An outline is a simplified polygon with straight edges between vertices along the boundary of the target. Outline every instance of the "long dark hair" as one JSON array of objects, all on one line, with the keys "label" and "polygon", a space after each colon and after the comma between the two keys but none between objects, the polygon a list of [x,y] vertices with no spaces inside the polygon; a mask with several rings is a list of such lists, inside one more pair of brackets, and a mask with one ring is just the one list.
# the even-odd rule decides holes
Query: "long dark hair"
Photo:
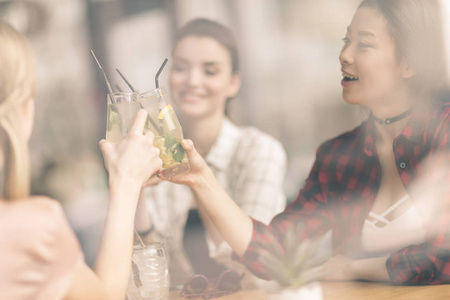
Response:
[{"label": "long dark hair", "polygon": [[443,91],[448,90],[449,86],[446,65],[447,58],[445,52],[444,33],[442,21],[442,11],[440,5],[439,0],[363,0],[359,7],[368,7],[376,9],[386,20],[392,37],[395,43],[397,58],[399,61],[403,59],[416,70],[416,75],[412,78],[411,85],[412,90],[420,95],[434,94]]}]

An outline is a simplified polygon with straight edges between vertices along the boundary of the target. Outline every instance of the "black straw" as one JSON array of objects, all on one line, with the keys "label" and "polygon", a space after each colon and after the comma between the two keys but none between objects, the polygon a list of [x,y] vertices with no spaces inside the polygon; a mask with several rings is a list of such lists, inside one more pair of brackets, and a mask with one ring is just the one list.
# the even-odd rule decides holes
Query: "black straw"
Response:
[{"label": "black straw", "polygon": [[168,60],[166,57],[163,63],[159,69],[155,77],[155,82],[156,88],[159,88],[159,85],[158,80],[159,76],[162,71]]},{"label": "black straw", "polygon": [[102,67],[96,57],[92,49],[91,51],[90,51],[96,62],[98,66],[102,72],[104,76],[104,78],[106,82],[110,97],[111,101],[111,103],[115,103],[113,96],[113,91],[110,84]]},{"label": "black straw", "polygon": [[[136,91],[129,81],[126,78],[119,70],[120,69],[116,69],[116,70],[118,73],[126,83],[133,92],[137,92]],[[152,119],[149,115],[148,118],[152,125],[158,132],[159,136],[160,135],[162,134],[161,129]],[[140,107],[143,109],[145,109],[145,107],[140,102]]]},{"label": "black straw", "polygon": [[119,69],[116,68],[116,70],[118,73],[126,83],[133,92],[137,92],[136,91],[132,85],[131,84],[119,70]]}]

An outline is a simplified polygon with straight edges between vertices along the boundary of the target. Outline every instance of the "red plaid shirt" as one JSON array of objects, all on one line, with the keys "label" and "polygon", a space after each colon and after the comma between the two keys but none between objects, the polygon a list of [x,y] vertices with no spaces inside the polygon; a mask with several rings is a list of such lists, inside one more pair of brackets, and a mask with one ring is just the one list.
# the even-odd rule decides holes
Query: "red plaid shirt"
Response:
[{"label": "red plaid shirt", "polygon": [[[269,250],[268,244],[277,243],[282,248],[280,241],[285,231],[300,221],[305,223],[305,229],[300,239],[321,235],[332,229],[332,241],[334,252],[343,254],[353,258],[362,258],[364,254],[361,242],[361,234],[364,222],[374,203],[380,183],[381,175],[381,168],[375,144],[376,136],[373,120],[370,116],[367,121],[352,131],[326,142],[319,147],[314,165],[304,187],[300,191],[295,201],[288,206],[285,211],[274,218],[269,227],[253,219],[253,233],[251,242],[247,250],[239,260],[258,276],[265,278],[262,264],[258,260],[258,253]],[[450,102],[433,108],[426,113],[415,111],[401,134],[394,140],[393,147],[396,164],[401,179],[411,198],[412,181],[424,172],[423,164],[424,158],[433,157],[437,152],[442,153],[439,157],[448,163],[450,159]],[[438,223],[438,234],[426,235],[426,241],[422,244],[409,246],[392,253],[388,258],[386,264],[391,280],[398,284],[431,284],[450,283],[450,209],[440,209],[440,215],[433,219]],[[445,175],[439,179],[448,186],[450,182],[450,172],[446,171]],[[447,192],[441,202],[450,204],[450,193]]]}]

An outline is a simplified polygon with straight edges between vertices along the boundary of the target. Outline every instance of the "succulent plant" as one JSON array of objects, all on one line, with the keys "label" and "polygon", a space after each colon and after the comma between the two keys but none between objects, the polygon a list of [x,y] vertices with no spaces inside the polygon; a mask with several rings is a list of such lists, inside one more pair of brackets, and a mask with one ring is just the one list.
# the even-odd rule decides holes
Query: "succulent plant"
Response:
[{"label": "succulent plant", "polygon": [[282,247],[275,241],[268,246],[268,248],[260,253],[260,260],[264,266],[264,273],[277,282],[280,288],[297,288],[320,279],[323,275],[324,263],[328,258],[328,256],[322,256],[318,257],[316,254],[322,238],[308,239],[302,241],[300,237],[304,228],[303,222],[288,229],[285,234],[281,243]]}]

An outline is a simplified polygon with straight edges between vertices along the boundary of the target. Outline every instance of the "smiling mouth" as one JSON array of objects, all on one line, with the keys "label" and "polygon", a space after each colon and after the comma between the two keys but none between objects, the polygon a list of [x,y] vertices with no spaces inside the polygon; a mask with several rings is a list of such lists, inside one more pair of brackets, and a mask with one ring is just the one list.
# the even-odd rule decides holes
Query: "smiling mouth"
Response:
[{"label": "smiling mouth", "polygon": [[359,80],[359,77],[350,75],[345,73],[342,73],[343,79],[344,81],[348,82],[352,81],[356,81]]},{"label": "smiling mouth", "polygon": [[201,98],[201,96],[196,94],[188,93],[184,93],[180,96],[182,96],[182,98],[187,99],[196,99]]}]

